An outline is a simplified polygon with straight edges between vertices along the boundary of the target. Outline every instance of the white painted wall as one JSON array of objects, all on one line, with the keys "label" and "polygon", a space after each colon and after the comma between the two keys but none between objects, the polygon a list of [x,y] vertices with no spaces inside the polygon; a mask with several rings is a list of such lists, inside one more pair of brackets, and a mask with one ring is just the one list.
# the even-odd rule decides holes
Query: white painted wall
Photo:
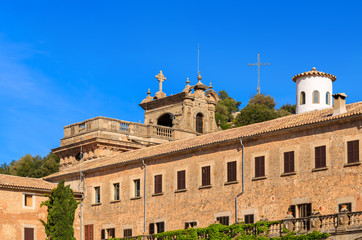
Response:
[{"label": "white painted wall", "polygon": [[[332,81],[330,78],[318,76],[309,76],[305,77],[301,77],[297,79],[296,84],[296,114],[310,111],[318,109],[323,109],[332,107]],[[313,103],[313,93],[316,89],[320,94],[320,99],[319,104]],[[300,92],[305,91],[306,101],[304,105],[300,105]],[[327,105],[326,100],[326,93],[328,92],[330,93],[329,98],[330,105]]]}]

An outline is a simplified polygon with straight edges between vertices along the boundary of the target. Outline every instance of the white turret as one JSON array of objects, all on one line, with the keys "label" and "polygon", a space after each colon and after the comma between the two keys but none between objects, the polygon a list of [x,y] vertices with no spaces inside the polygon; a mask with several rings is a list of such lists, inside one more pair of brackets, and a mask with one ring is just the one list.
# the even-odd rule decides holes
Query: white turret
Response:
[{"label": "white turret", "polygon": [[311,71],[305,72],[294,76],[292,79],[296,84],[296,100],[297,98],[296,107],[296,114],[301,113],[319,109],[329,108],[332,107],[332,83],[337,79],[334,75],[318,71],[313,67]]}]

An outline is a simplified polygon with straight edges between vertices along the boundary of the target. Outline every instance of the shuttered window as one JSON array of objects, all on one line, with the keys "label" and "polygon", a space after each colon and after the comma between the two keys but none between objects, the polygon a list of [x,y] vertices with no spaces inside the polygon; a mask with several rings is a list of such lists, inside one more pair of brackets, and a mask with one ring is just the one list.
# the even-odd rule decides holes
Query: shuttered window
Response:
[{"label": "shuttered window", "polygon": [[359,162],[359,140],[354,140],[356,141],[351,141],[347,142],[348,159],[348,163],[354,163]]},{"label": "shuttered window", "polygon": [[217,221],[220,221],[218,222],[224,225],[229,226],[229,217],[228,216],[225,216],[221,217],[217,217]]},{"label": "shuttered window", "polygon": [[157,193],[162,193],[162,175],[156,175],[155,177],[154,175],[155,183],[154,187],[154,191],[157,195]]},{"label": "shuttered window", "polygon": [[84,226],[85,230],[85,240],[94,240],[93,231],[93,225],[86,225]]},{"label": "shuttered window", "polygon": [[255,177],[261,177],[265,176],[265,156],[258,156],[260,157],[255,157]]},{"label": "shuttered window", "polygon": [[312,204],[310,203],[306,204],[302,204],[298,205],[298,209],[299,215],[298,217],[302,218],[303,217],[309,217],[311,215],[312,211]]},{"label": "shuttered window", "polygon": [[244,218],[244,222],[247,224],[253,224],[254,222],[254,214],[248,214],[250,215],[245,215]]},{"label": "shuttered window", "polygon": [[25,194],[24,197],[25,197],[24,201],[24,205],[27,207],[32,207],[33,204],[32,203],[33,199],[32,201],[33,195],[27,194]]},{"label": "shuttered window", "polygon": [[123,233],[123,237],[132,237],[132,229],[124,229]]},{"label": "shuttered window", "polygon": [[24,228],[24,240],[34,240],[34,229],[32,228]]},{"label": "shuttered window", "polygon": [[202,167],[202,186],[206,186],[211,185],[210,176],[210,166],[204,166],[206,167]]},{"label": "shuttered window", "polygon": [[186,189],[186,185],[185,176],[186,178],[185,174],[185,170],[181,171],[178,171],[177,174],[177,189],[179,190]]},{"label": "shuttered window", "polygon": [[294,172],[294,151],[289,151],[291,152],[285,152],[284,155],[284,173],[290,173]]},{"label": "shuttered window", "polygon": [[227,165],[227,182],[232,182],[237,180],[236,173],[237,175],[237,171],[236,166],[237,166],[236,161],[232,161],[234,162],[228,162]]},{"label": "shuttered window", "polygon": [[321,168],[326,167],[326,146],[315,147],[315,168]]},{"label": "shuttered window", "polygon": [[164,222],[158,222],[156,223],[150,223],[149,226],[149,234],[160,233],[164,232],[165,230],[165,226]]}]

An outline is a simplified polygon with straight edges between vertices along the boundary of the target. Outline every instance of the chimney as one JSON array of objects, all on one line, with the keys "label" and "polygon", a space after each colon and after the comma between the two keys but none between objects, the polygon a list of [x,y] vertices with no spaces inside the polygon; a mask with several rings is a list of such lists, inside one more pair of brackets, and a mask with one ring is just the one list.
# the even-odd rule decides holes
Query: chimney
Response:
[{"label": "chimney", "polygon": [[333,116],[335,116],[347,112],[346,108],[346,104],[345,100],[347,97],[348,96],[344,93],[339,93],[332,95],[334,99],[333,111],[334,109]]}]

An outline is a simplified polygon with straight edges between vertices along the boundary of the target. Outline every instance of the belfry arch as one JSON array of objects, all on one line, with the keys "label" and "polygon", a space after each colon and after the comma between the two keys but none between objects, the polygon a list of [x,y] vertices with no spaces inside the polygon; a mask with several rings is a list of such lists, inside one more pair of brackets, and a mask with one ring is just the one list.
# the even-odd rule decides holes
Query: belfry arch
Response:
[{"label": "belfry arch", "polygon": [[169,127],[172,127],[173,125],[173,114],[169,113],[167,113],[162,115],[158,118],[157,123],[157,125]]}]

